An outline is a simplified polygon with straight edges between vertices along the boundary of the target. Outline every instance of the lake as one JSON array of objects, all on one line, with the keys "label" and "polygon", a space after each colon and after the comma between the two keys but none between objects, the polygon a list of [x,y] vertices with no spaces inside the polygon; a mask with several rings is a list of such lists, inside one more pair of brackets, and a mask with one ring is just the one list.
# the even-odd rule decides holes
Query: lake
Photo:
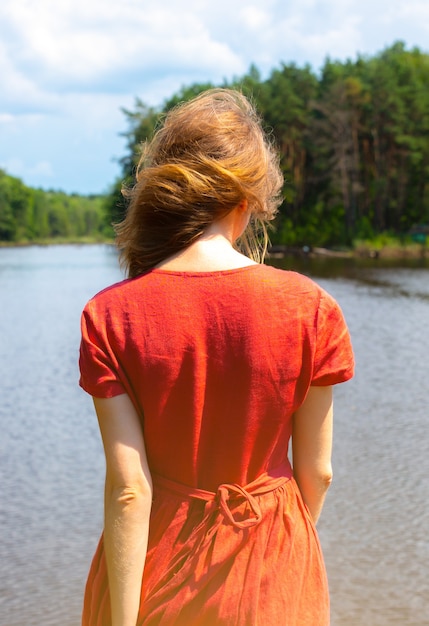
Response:
[{"label": "lake", "polygon": [[[78,626],[86,574],[102,527],[104,459],[91,399],[78,388],[79,315],[86,301],[102,288],[122,278],[115,251],[109,245],[0,248],[0,493],[0,623],[4,626]],[[348,323],[355,348],[357,370],[354,380],[335,388],[334,481],[318,526],[327,565],[331,591],[332,626],[421,626],[429,624],[429,265],[412,261],[406,266],[336,259],[305,259],[277,262],[310,275],[339,301]]]}]

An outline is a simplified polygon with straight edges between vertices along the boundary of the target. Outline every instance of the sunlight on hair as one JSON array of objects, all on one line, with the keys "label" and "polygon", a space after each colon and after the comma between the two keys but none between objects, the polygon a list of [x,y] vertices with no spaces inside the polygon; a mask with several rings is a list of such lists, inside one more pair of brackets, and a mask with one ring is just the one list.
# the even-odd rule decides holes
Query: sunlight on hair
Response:
[{"label": "sunlight on hair", "polygon": [[237,247],[254,260],[262,262],[268,245],[267,223],[274,218],[281,200],[280,194],[283,182],[278,155],[269,139],[263,132],[261,122],[253,106],[240,92],[228,89],[213,89],[202,93],[191,101],[178,105],[167,114],[151,141],[144,144],[136,176],[136,184],[123,192],[129,203],[127,214],[123,222],[116,225],[117,244],[121,254],[121,264],[132,278],[154,267],[168,257],[186,248],[203,234],[206,228],[232,211],[243,199],[247,200],[252,218]]}]

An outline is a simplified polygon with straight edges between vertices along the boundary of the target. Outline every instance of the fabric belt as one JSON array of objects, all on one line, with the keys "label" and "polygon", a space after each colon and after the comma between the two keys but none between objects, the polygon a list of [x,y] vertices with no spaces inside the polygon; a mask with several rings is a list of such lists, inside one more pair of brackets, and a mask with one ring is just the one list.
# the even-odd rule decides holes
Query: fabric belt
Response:
[{"label": "fabric belt", "polygon": [[[234,527],[242,529],[258,525],[262,518],[261,508],[255,497],[271,493],[290,480],[293,474],[290,464],[288,463],[283,466],[269,473],[265,473],[244,487],[234,483],[223,483],[218,487],[216,492],[209,491],[189,486],[155,474],[152,477],[155,488],[169,491],[186,499],[198,499],[206,502],[205,517],[209,517],[217,509]],[[235,507],[244,501],[248,503],[248,517],[240,520],[235,518],[231,506]]]}]

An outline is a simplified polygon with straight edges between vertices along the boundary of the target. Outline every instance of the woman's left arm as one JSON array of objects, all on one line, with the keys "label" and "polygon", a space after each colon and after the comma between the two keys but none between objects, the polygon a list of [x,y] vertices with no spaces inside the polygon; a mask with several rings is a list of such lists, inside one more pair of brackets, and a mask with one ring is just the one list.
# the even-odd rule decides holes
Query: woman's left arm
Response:
[{"label": "woman's left arm", "polygon": [[147,547],[149,523],[152,499],[152,482],[148,466],[141,424],[137,412],[128,395],[124,394],[108,399],[93,398],[99,423],[106,459],[104,542],[107,566],[112,617],[112,626],[136,626],[140,600],[142,579]]}]

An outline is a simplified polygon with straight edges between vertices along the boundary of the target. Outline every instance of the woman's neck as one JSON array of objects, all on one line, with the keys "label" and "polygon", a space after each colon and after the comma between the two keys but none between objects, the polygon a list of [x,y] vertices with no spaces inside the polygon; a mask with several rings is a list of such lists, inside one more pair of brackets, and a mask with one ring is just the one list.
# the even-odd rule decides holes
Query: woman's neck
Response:
[{"label": "woman's neck", "polygon": [[216,271],[234,269],[250,265],[257,264],[252,260],[236,250],[228,239],[220,234],[214,234],[210,235],[205,233],[195,242],[185,249],[166,259],[156,266],[157,268],[175,271]]},{"label": "woman's neck", "polygon": [[183,250],[167,258],[156,266],[161,269],[168,269],[174,271],[214,271],[234,269],[257,263],[234,249],[234,242],[241,236],[247,225],[249,218],[249,214],[247,210],[247,202],[243,202],[234,209],[223,218],[211,224],[195,242]]}]

